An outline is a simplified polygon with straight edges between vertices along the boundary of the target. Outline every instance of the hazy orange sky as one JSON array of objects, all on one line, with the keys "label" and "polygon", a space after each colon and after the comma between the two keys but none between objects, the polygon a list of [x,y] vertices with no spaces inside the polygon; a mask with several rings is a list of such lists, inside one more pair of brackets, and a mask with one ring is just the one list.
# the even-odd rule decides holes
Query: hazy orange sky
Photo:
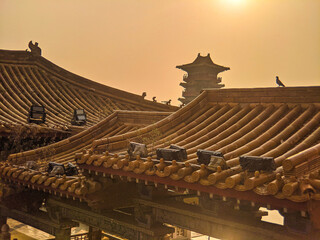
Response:
[{"label": "hazy orange sky", "polygon": [[219,75],[227,88],[240,87],[276,87],[275,78],[277,74],[286,86],[320,85],[320,0],[103,0],[57,0],[53,1],[33,0],[24,1],[12,0],[0,0],[0,49],[25,50],[30,40],[39,42],[44,57],[56,64],[74,73],[113,87],[139,94],[146,90],[148,100],[157,95],[158,101],[172,99],[174,104],[178,104],[177,98],[181,97],[182,88],[179,84],[184,73],[174,66],[192,62],[200,52],[203,56],[210,52],[213,62],[232,69]]}]

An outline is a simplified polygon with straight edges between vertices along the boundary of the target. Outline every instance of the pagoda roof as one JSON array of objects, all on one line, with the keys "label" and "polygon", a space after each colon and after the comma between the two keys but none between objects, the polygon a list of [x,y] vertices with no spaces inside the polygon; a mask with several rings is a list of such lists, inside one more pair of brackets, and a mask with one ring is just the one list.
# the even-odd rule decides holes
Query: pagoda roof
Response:
[{"label": "pagoda roof", "polygon": [[181,69],[185,71],[187,71],[194,68],[202,66],[204,66],[216,69],[219,72],[230,70],[230,68],[215,64],[212,60],[209,53],[208,54],[207,56],[201,56],[199,52],[197,57],[192,63],[181,65],[176,66],[176,68]]},{"label": "pagoda roof", "polygon": [[[141,96],[98,83],[80,76],[72,73],[58,66],[41,56],[27,51],[0,50],[0,96],[1,100],[0,109],[0,122],[5,123],[12,123],[26,125],[28,112],[32,104],[44,105],[47,113],[46,122],[43,127],[62,130],[69,130],[77,132],[82,129],[92,126],[117,110],[150,111],[176,111],[177,107],[154,102],[145,99]],[[85,109],[87,116],[87,124],[83,127],[73,127],[70,123],[74,109]]]}]

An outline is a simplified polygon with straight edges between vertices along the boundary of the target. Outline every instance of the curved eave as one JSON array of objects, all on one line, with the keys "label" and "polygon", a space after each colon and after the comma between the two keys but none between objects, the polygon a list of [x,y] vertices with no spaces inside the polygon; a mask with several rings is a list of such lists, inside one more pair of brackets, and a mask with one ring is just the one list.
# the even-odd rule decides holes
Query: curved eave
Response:
[{"label": "curved eave", "polygon": [[206,67],[214,69],[218,71],[219,72],[221,72],[226,71],[231,69],[228,67],[226,67],[214,64],[214,65],[209,64],[205,63],[201,64],[196,64],[190,63],[192,64],[179,65],[175,67],[182,70],[183,70],[187,72],[191,71],[196,68],[205,66]]},{"label": "curved eave", "polygon": [[[157,129],[161,131],[163,137],[154,143],[155,147],[166,148],[171,144],[176,144],[187,149],[188,155],[188,162],[189,166],[182,162],[177,165],[170,161],[159,163],[152,148],[148,149],[152,156],[151,161],[146,159],[133,161],[125,165],[125,156],[110,160],[114,165],[107,168],[120,174],[131,172],[142,175],[133,177],[141,179],[147,178],[156,182],[160,182],[158,177],[162,177],[164,182],[170,178],[170,186],[182,187],[181,182],[186,189],[214,193],[218,188],[221,195],[231,191],[240,199],[249,194],[265,201],[270,201],[272,205],[280,202],[284,199],[296,203],[309,201],[308,194],[300,194],[299,189],[295,188],[288,194],[281,184],[274,194],[270,192],[266,193],[268,184],[272,184],[282,171],[282,160],[318,144],[320,134],[320,87],[289,87],[286,88],[232,89],[214,90],[206,90],[193,101],[168,117],[154,124],[131,133],[93,141],[92,150],[98,152],[90,156],[100,157],[103,151],[115,152],[119,154],[124,153],[127,146],[126,139],[138,139]],[[238,159],[240,155],[262,156],[274,157],[277,167],[276,171],[252,173],[246,175],[241,167]],[[223,152],[228,165],[232,169],[226,169],[218,172],[197,164],[197,149],[204,149]],[[315,183],[313,200],[318,200],[320,195],[320,176],[317,175]],[[297,179],[303,178],[308,175],[308,171],[302,173],[298,172]],[[79,162],[79,168],[86,168],[89,164]],[[176,174],[181,168],[184,172],[181,176]],[[101,167],[97,167],[102,171],[108,171]],[[317,171],[319,167],[310,170]],[[292,187],[296,186],[295,179]],[[314,158],[311,163],[314,167]]]},{"label": "curved eave", "polygon": [[163,104],[144,99],[139,95],[128,92],[114,88],[101,84],[80,76],[68,71],[61,67],[51,62],[45,58],[41,56],[35,56],[30,52],[26,51],[4,50],[0,49],[0,62],[4,63],[17,64],[34,64],[50,73],[59,77],[68,83],[93,92],[97,94],[119,100],[123,102],[133,103],[149,109],[160,110],[165,110],[174,111],[178,109],[176,106],[165,105]]},{"label": "curved eave", "polygon": [[[104,177],[119,176],[120,181],[125,176],[129,182],[135,177],[136,182],[143,181],[156,185],[161,184],[188,191],[196,191],[199,195],[206,193],[255,202],[278,209],[284,208],[307,211],[306,206],[310,199],[320,201],[320,190],[319,159],[309,159],[310,155],[318,157],[320,150],[319,140],[320,132],[320,87],[289,87],[287,88],[230,89],[216,90],[206,90],[193,101],[169,116],[155,123],[131,132],[127,132],[95,140],[96,136],[93,130],[98,132],[106,127],[99,125],[89,130],[90,134],[83,138],[92,141],[91,149],[70,157],[76,156],[79,167],[93,174],[103,173]],[[245,172],[240,165],[238,157],[242,155],[275,157],[276,171]],[[204,165],[199,166],[196,152],[198,148],[223,152],[227,165],[231,168],[214,171]],[[301,157],[310,160],[311,171],[306,167],[307,175],[303,172],[295,178],[283,183],[292,185],[292,191],[288,193],[284,184],[276,182],[281,172],[285,168],[284,160],[289,160],[293,162],[295,167],[300,168]],[[188,162],[158,161],[155,156],[155,148],[167,148],[172,143],[186,148],[188,152]],[[129,160],[125,155],[129,141],[153,137],[153,142],[148,147],[152,157],[148,159]],[[9,156],[12,164],[21,161],[37,159],[37,154],[41,154],[41,150]],[[13,173],[20,170],[14,166],[3,165],[0,169],[1,178],[10,178]],[[81,142],[81,138],[73,137],[61,144],[61,147],[67,147],[61,153],[68,153],[69,147],[64,144],[76,139]],[[269,184],[277,184],[276,190],[268,189]],[[309,178],[309,172],[316,171],[314,176]],[[34,159],[27,159],[30,155]],[[63,157],[59,159],[66,161]],[[314,193],[309,195],[310,191]]]}]

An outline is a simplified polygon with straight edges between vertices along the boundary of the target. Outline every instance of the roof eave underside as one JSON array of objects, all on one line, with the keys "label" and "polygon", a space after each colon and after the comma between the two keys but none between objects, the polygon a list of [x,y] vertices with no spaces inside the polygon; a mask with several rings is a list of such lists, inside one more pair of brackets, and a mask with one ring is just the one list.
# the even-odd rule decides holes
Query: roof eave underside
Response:
[{"label": "roof eave underside", "polygon": [[205,66],[206,67],[211,68],[217,70],[219,71],[217,72],[222,72],[227,70],[231,70],[230,69],[229,67],[226,67],[214,64],[213,65],[211,64],[204,63],[200,64],[196,64],[190,63],[191,64],[179,65],[175,67],[177,68],[188,72],[189,71],[196,68]]}]

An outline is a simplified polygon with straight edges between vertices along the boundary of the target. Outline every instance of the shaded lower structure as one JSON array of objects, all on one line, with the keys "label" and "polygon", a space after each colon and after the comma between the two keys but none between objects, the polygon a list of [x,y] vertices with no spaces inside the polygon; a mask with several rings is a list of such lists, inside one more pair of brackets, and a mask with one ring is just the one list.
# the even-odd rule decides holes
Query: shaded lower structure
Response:
[{"label": "shaded lower structure", "polygon": [[0,161],[6,160],[9,154],[26,151],[51,144],[62,140],[66,138],[71,136],[71,132],[66,130],[61,129],[57,129],[46,127],[40,126],[33,124],[32,125],[26,124],[13,123],[3,122],[0,126]]},{"label": "shaded lower structure", "polygon": [[[28,160],[38,159],[39,155],[36,151],[10,155],[8,159],[0,168],[0,175],[3,182],[3,194],[1,204],[6,207],[20,211],[39,212],[39,204],[30,209],[28,202],[24,205],[19,201],[15,204],[14,200],[24,196],[32,201],[38,199],[46,208],[48,218],[58,222],[66,219],[83,222],[91,226],[131,239],[166,239],[173,225],[223,239],[314,239],[319,239],[320,222],[318,217],[320,189],[320,87],[277,88],[205,90],[193,101],[183,108],[159,121],[134,131],[119,133],[115,136],[99,137],[87,135],[91,140],[90,149],[77,153],[71,152],[82,174],[70,177],[56,175],[51,177],[45,171],[28,169],[24,164]],[[171,144],[186,149],[187,160],[175,159],[171,161],[157,158],[156,150],[160,148],[169,149]],[[201,163],[197,154],[198,149],[217,152],[222,155],[226,166],[209,161],[214,165]],[[261,217],[267,214],[259,208],[277,209],[284,218],[284,226],[261,222]],[[131,156],[126,153],[130,141],[146,144],[149,157]],[[253,170],[245,167],[240,157],[247,157],[262,161],[272,159],[271,167],[260,166]],[[67,149],[62,149],[61,155],[53,156],[51,160],[62,163],[68,159]]]}]

